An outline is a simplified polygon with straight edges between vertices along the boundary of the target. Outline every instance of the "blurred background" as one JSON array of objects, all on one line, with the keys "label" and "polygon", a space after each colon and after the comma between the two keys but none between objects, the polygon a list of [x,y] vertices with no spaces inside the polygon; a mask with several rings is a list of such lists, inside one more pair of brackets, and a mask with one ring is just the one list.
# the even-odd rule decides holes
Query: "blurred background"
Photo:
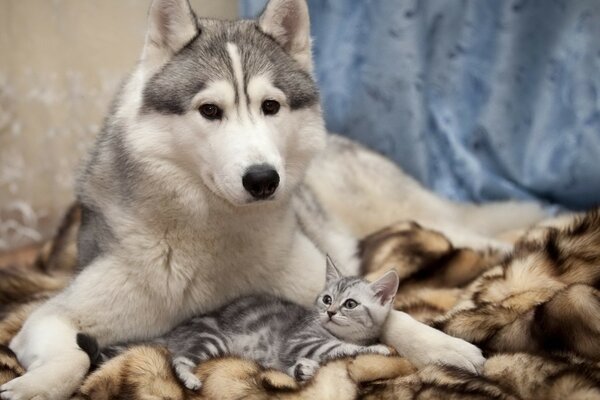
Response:
[{"label": "blurred background", "polygon": [[[449,198],[479,202],[512,198],[536,199],[552,210],[590,208],[600,202],[600,0],[309,0],[317,78],[320,85],[328,128],[360,141],[391,158],[428,187]],[[137,60],[143,41],[148,0],[1,0],[0,5],[0,233],[0,251],[26,245],[50,236],[73,196],[74,170],[97,132],[109,102],[121,79]],[[266,0],[191,0],[198,15],[224,18],[255,17],[262,9]]]}]

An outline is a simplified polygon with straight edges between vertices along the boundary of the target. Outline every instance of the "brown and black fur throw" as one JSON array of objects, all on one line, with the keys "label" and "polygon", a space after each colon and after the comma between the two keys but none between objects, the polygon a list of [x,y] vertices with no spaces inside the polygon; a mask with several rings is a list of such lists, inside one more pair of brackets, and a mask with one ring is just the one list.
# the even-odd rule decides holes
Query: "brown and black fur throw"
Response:
[{"label": "brown and black fur throw", "polygon": [[[393,267],[401,279],[395,307],[450,334],[467,340],[481,347],[488,358],[482,375],[477,376],[455,368],[432,365],[418,370],[403,358],[396,356],[363,355],[356,358],[335,360],[324,366],[309,384],[300,385],[284,373],[264,369],[252,362],[234,358],[215,359],[201,364],[195,372],[205,384],[200,392],[189,392],[179,383],[171,369],[168,350],[155,346],[137,346],[112,359],[90,374],[76,395],[76,399],[346,399],[600,399],[600,224],[600,212],[592,211],[584,215],[550,221],[527,232],[512,234],[517,240],[513,254],[508,256],[453,247],[443,235],[410,222],[400,222],[365,238],[361,244],[363,272],[368,279],[375,279]],[[24,372],[7,345],[26,317],[38,304],[64,287],[75,272],[75,237],[79,223],[78,210],[75,206],[69,212],[56,238],[42,249],[36,262],[29,267],[7,267],[0,269],[0,385]]]}]

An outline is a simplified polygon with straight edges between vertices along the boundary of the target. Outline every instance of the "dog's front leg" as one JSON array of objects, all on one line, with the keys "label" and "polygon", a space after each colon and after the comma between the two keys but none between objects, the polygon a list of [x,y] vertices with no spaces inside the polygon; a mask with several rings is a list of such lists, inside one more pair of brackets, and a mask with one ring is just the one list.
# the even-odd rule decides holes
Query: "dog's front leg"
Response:
[{"label": "dog's front leg", "polygon": [[461,339],[455,338],[429,326],[417,321],[407,314],[399,311],[392,310],[385,324],[381,340],[386,344],[394,347],[400,355],[405,357],[418,368],[431,364],[439,364],[452,365],[474,373],[480,372],[485,361],[479,348]]},{"label": "dog's front leg", "polygon": [[65,290],[33,312],[10,345],[18,359],[27,370],[26,374],[0,386],[0,398],[7,400],[63,400],[69,398],[82,382],[90,364],[87,354],[78,347],[76,337],[80,331],[96,338],[101,346],[121,341],[157,336],[171,328],[178,316],[179,301],[168,302],[176,296],[175,291],[164,291],[165,279],[146,279],[154,269],[150,266],[138,265],[134,268],[129,268],[124,263],[114,259],[106,258],[87,266]]},{"label": "dog's front leg", "polygon": [[56,400],[69,398],[81,383],[89,368],[90,362],[87,354],[77,346],[76,340],[77,330],[72,322],[57,312],[50,312],[49,308],[43,307],[39,311],[45,311],[45,314],[35,313],[27,321],[21,331],[11,343],[11,349],[16,353],[19,360],[27,370],[26,374],[11,381],[0,387],[0,398],[8,400]]}]

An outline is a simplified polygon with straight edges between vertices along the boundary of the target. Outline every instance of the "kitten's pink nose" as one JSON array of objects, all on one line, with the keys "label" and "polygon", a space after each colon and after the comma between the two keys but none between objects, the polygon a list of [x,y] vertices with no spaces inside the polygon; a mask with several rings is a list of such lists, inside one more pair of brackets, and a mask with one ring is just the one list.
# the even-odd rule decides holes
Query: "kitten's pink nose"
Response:
[{"label": "kitten's pink nose", "polygon": [[332,316],[336,314],[336,311],[327,311],[327,313],[330,319],[332,318]]}]

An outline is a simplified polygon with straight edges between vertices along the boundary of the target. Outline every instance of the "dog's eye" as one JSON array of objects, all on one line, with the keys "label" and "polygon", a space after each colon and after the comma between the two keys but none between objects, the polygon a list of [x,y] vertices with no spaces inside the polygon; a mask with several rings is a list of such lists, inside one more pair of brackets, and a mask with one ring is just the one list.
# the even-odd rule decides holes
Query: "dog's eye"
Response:
[{"label": "dog's eye", "polygon": [[213,104],[203,104],[199,109],[200,112],[203,117],[210,120],[214,120],[221,119],[222,115],[222,110],[217,106]]},{"label": "dog's eye", "polygon": [[277,114],[280,108],[280,103],[274,100],[265,100],[262,104],[262,110],[265,116],[266,115],[273,115]]},{"label": "dog's eye", "polygon": [[349,299],[345,301],[343,305],[344,305],[345,308],[351,309],[355,308],[358,304],[355,300],[351,299]]},{"label": "dog's eye", "polygon": [[322,299],[323,303],[327,305],[330,305],[332,302],[332,298],[328,295],[324,295]]}]

